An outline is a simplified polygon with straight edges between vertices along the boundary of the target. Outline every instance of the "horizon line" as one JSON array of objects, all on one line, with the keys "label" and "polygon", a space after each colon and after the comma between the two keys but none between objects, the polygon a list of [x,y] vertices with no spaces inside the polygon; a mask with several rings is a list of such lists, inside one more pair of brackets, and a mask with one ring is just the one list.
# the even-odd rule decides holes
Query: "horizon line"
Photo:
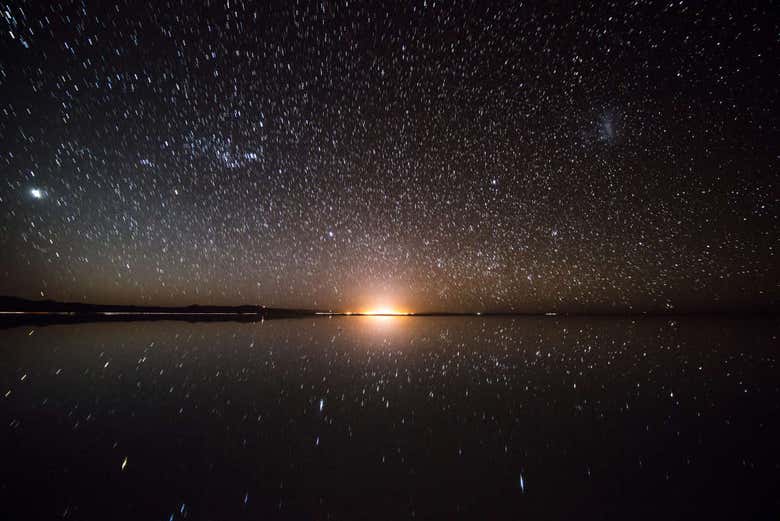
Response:
[{"label": "horizon line", "polygon": [[[578,310],[545,309],[520,311],[514,310],[434,310],[412,311],[378,310],[354,311],[329,308],[281,307],[252,304],[224,305],[195,303],[183,305],[123,304],[98,304],[83,302],[60,301],[51,299],[34,300],[22,297],[3,295],[0,298],[0,314],[65,314],[95,314],[101,312],[119,314],[147,314],[151,313],[164,314],[193,315],[204,314],[252,314],[266,312],[290,312],[307,316],[386,316],[390,317],[417,316],[645,316],[649,315],[658,316],[725,314],[755,315],[760,314],[780,314],[780,309],[771,304],[755,306],[751,308],[740,306],[728,307],[724,306],[675,309],[608,309]],[[14,300],[23,301],[24,305],[13,305],[2,300]],[[201,311],[193,312],[191,308],[207,308]],[[51,306],[59,309],[41,309],[45,306]],[[38,309],[30,309],[26,306],[36,306]],[[247,308],[255,308],[257,311],[248,311]]]}]

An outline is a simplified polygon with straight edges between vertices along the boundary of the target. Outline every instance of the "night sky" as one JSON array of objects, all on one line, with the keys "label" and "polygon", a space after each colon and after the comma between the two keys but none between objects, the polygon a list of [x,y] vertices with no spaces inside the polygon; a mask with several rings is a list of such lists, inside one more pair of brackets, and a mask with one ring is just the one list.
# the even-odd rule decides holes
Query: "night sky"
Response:
[{"label": "night sky", "polygon": [[534,3],[454,2],[323,3],[167,2],[0,2],[0,295],[127,304],[256,304],[343,309],[387,306],[409,310],[620,311],[758,308],[778,305],[777,261],[778,81],[777,7],[705,6],[705,2]]}]

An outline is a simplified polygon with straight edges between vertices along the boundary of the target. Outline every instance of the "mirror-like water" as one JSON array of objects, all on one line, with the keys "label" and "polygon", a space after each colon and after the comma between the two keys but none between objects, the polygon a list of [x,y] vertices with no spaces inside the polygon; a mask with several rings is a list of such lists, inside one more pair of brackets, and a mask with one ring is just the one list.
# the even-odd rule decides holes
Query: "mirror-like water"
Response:
[{"label": "mirror-like water", "polygon": [[264,323],[200,323],[159,322],[21,327],[0,331],[0,414],[4,453],[0,478],[0,510],[4,519],[301,519],[474,517],[518,519],[524,512],[535,518],[690,518],[692,514],[745,518],[778,516],[780,381],[777,368],[777,324],[771,319],[704,319],[350,317],[268,321]]}]

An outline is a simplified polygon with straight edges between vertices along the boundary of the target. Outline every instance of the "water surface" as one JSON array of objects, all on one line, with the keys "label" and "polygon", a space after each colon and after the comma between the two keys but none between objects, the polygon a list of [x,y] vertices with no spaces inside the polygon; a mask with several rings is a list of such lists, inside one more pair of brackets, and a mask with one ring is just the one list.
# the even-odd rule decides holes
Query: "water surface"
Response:
[{"label": "water surface", "polygon": [[780,387],[777,366],[777,324],[772,319],[348,317],[265,321],[261,323],[106,323],[16,328],[0,331],[0,415],[4,453],[0,478],[0,509],[3,519],[295,519],[566,518],[688,518],[696,516],[776,519],[780,512],[780,459],[777,446]]}]

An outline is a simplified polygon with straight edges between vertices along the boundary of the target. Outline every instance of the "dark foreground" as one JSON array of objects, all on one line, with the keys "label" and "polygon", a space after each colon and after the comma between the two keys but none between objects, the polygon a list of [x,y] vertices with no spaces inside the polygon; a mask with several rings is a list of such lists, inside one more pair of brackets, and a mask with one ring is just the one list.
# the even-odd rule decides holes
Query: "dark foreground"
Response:
[{"label": "dark foreground", "polygon": [[578,318],[346,317],[239,323],[108,323],[14,327],[0,332],[0,437],[4,440],[0,492],[0,519],[447,519],[740,518],[777,519],[780,514],[779,385],[777,362],[777,325],[775,319],[647,318]]}]

